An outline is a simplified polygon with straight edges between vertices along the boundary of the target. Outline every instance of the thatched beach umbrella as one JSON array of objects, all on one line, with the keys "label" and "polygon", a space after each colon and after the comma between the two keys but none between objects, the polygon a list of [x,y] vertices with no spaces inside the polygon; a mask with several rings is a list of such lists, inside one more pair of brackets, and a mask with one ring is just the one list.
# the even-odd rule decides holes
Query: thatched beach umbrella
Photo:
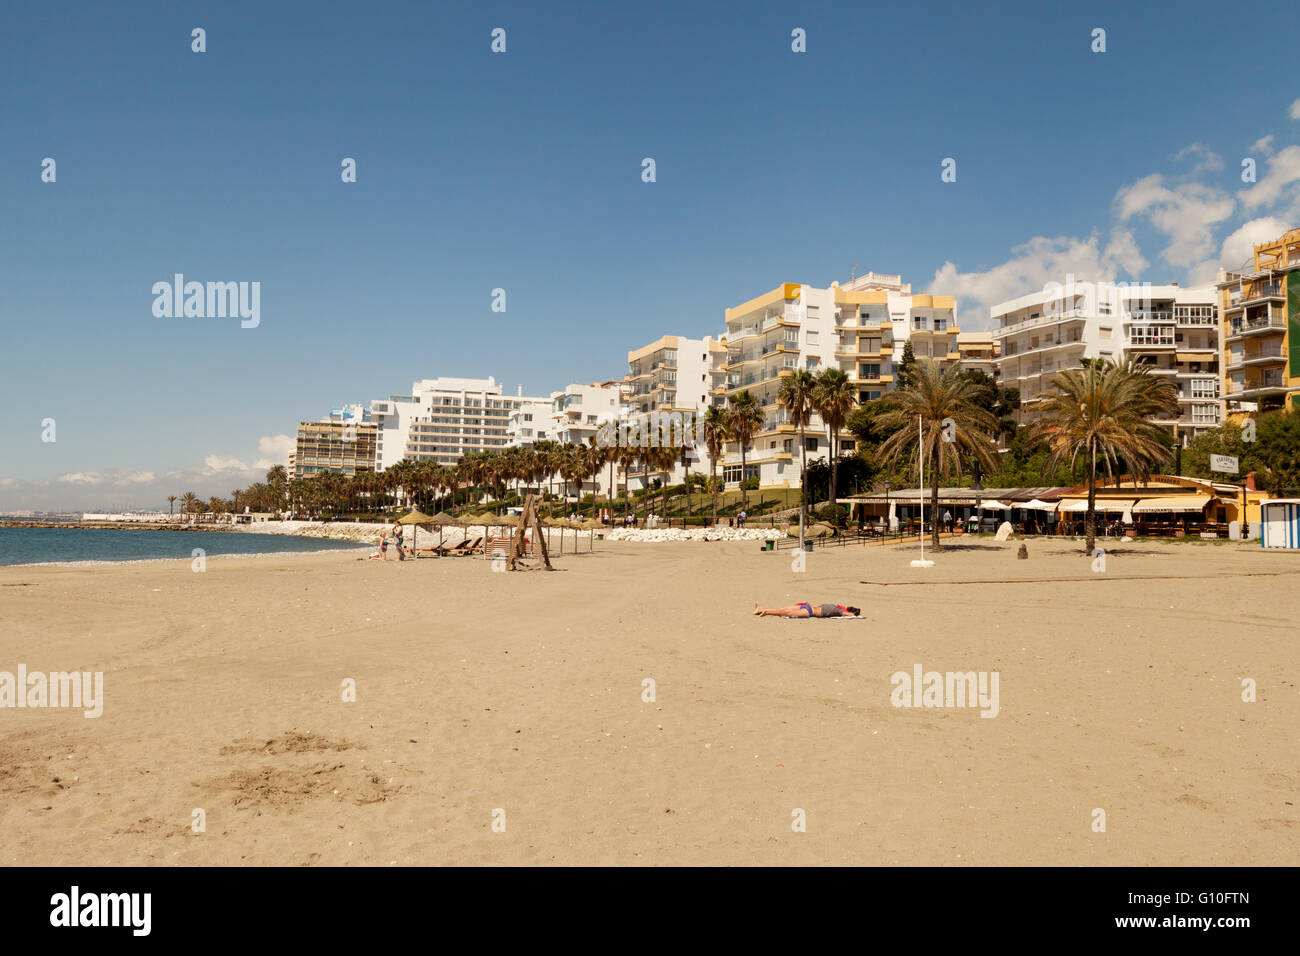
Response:
[{"label": "thatched beach umbrella", "polygon": [[455,526],[456,519],[443,511],[440,511],[430,519],[430,524],[438,527],[439,531],[439,541],[438,548],[442,549],[444,529],[447,526]]},{"label": "thatched beach umbrella", "polygon": [[416,543],[419,526],[428,526],[432,523],[432,519],[417,509],[413,509],[412,511],[398,519],[399,524],[412,526],[412,537],[411,548],[413,555],[416,549]]}]

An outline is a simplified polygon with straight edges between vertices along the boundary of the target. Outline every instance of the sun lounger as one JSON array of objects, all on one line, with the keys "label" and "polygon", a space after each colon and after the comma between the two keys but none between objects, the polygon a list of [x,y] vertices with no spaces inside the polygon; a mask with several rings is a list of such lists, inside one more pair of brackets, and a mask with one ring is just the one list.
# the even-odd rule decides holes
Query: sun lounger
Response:
[{"label": "sun lounger", "polygon": [[483,537],[479,536],[472,540],[466,539],[454,547],[445,550],[444,554],[451,556],[473,554],[480,550]]}]

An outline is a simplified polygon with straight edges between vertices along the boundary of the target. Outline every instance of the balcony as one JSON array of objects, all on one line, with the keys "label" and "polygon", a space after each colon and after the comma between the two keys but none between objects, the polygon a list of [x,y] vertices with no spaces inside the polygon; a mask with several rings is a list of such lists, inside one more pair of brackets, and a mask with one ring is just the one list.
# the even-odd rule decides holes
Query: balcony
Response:
[{"label": "balcony", "polygon": [[1278,344],[1265,345],[1258,348],[1230,353],[1227,368],[1232,369],[1258,364],[1268,364],[1285,361],[1287,356],[1280,343]]},{"label": "balcony", "polygon": [[1267,316],[1245,320],[1239,318],[1232,320],[1231,330],[1226,337],[1230,340],[1235,338],[1273,331],[1286,331],[1286,318],[1279,314],[1271,314]]},{"label": "balcony", "polygon": [[1218,324],[1218,318],[1211,306],[1208,313],[1203,313],[1199,311],[1191,311],[1192,307],[1180,307],[1176,306],[1174,310],[1174,321],[1177,326],[1214,326]]},{"label": "balcony", "polygon": [[1168,322],[1173,320],[1173,312],[1161,310],[1134,310],[1125,321],[1136,323],[1147,323],[1160,321]]},{"label": "balcony", "polygon": [[1236,396],[1249,396],[1269,392],[1287,390],[1281,370],[1270,370],[1259,375],[1253,380],[1249,380],[1242,384],[1230,382],[1226,394]]},{"label": "balcony", "polygon": [[1034,328],[1070,321],[1082,321],[1088,317],[1083,309],[1071,309],[1023,320],[995,329],[992,334],[996,339]]}]

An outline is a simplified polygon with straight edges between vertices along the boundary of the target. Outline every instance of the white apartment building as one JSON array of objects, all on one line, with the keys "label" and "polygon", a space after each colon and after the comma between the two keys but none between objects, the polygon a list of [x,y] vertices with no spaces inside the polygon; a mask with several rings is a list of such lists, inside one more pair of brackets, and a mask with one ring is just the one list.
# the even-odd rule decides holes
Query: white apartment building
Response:
[{"label": "white apartment building", "polygon": [[[674,335],[666,335],[627,353],[628,373],[624,381],[625,406],[621,421],[648,415],[676,414],[682,417],[683,427],[694,433],[696,423],[710,405],[724,404],[723,391],[725,383],[725,344],[708,336],[698,340]],[[700,445],[688,449],[687,458],[691,472],[707,474],[710,468],[707,450]],[[668,476],[668,483],[673,484],[685,481],[687,465],[679,463]],[[634,489],[640,487],[645,477],[634,467],[629,478]]]},{"label": "white apartment building", "polygon": [[370,413],[380,430],[378,454],[383,469],[404,458],[435,461],[445,465],[454,465],[466,453],[502,449],[508,442],[507,426],[510,414],[526,403],[551,405],[548,397],[523,396],[521,386],[516,396],[506,396],[495,379],[440,377],[413,382],[410,395],[397,395],[371,402]]},{"label": "white apartment building", "polygon": [[[896,275],[869,273],[842,285],[835,281],[827,288],[789,283],[725,311],[726,382],[719,394],[723,401],[747,389],[756,397],[765,414],[765,425],[746,454],[744,478],[758,477],[760,487],[798,487],[800,483],[798,435],[787,411],[776,402],[781,379],[798,368],[816,373],[831,367],[843,370],[856,387],[859,403],[874,400],[893,387],[906,342],[911,341],[915,359],[933,358],[945,365],[961,361],[954,297],[916,294]],[[805,433],[808,460],[829,455],[830,443],[825,426],[815,414]],[[741,455],[738,443],[728,444],[724,473],[729,484],[741,481]],[[976,337],[966,343],[972,359],[983,358],[994,349],[991,339]],[[840,453],[853,453],[856,442],[847,431],[839,436]]]},{"label": "white apartment building", "polygon": [[1160,422],[1183,443],[1222,422],[1223,406],[1220,390],[1220,332],[1214,285],[1183,288],[1175,284],[1156,285],[1136,283],[1120,284],[1080,282],[1070,275],[1064,285],[1051,283],[1043,290],[992,306],[993,335],[1002,350],[997,363],[1002,384],[1019,388],[1022,404],[1019,419],[1022,424],[1033,419],[1041,394],[1050,388],[1052,378],[1058,371],[1082,368],[1082,359],[1104,359],[1122,363],[1130,358],[1151,367],[1155,375],[1168,376],[1178,386],[1181,415]]},{"label": "white apartment building", "polygon": [[525,401],[510,410],[506,426],[507,446],[530,446],[539,441],[556,441],[556,424],[553,420],[553,398],[545,401]]}]

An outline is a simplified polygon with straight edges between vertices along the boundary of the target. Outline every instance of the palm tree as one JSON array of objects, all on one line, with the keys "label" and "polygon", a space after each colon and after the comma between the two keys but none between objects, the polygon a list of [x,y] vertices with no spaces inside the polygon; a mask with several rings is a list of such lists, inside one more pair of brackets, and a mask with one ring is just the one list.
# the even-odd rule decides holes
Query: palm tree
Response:
[{"label": "palm tree", "polygon": [[1099,458],[1109,476],[1121,457],[1130,473],[1145,480],[1150,474],[1153,465],[1167,463],[1174,454],[1166,443],[1164,431],[1149,418],[1175,416],[1178,412],[1177,388],[1171,380],[1154,377],[1148,368],[1130,361],[1124,365],[1098,360],[1081,369],[1058,372],[1051,383],[1054,390],[1042,394],[1041,416],[1031,425],[1032,438],[1050,451],[1046,469],[1054,469],[1068,457],[1072,468],[1082,454],[1088,474],[1088,497],[1086,517],[1086,550],[1090,555],[1095,545],[1095,491]]},{"label": "palm tree", "polygon": [[182,510],[182,514],[192,513],[200,500],[196,494],[192,492],[186,492],[181,496]]},{"label": "palm tree", "polygon": [[718,487],[716,474],[718,461],[722,457],[729,434],[726,412],[720,407],[711,405],[705,411],[703,423],[703,435],[707,451],[710,458],[710,482],[712,494],[712,524],[716,526],[717,518]]},{"label": "palm tree", "polygon": [[746,468],[746,451],[755,434],[762,429],[764,422],[762,409],[754,395],[747,389],[729,398],[730,406],[726,411],[728,434],[731,440],[737,441],[740,447],[742,468],[740,473],[741,483],[742,509],[747,509]]},{"label": "palm tree", "polygon": [[606,449],[599,446],[593,435],[585,446],[581,446],[582,458],[584,465],[584,481],[589,478],[593,480],[593,487],[592,520],[596,520],[597,516],[598,496],[598,479],[606,457]]},{"label": "palm tree", "polygon": [[[996,417],[978,403],[979,386],[954,366],[943,372],[935,359],[921,359],[913,371],[910,385],[891,394],[895,409],[877,416],[877,422],[886,427],[895,426],[900,428],[879,447],[877,454],[883,459],[906,455],[911,460],[919,442],[921,458],[928,462],[928,472],[934,482],[931,491],[932,545],[936,551],[941,549],[937,516],[938,492],[941,481],[955,473],[959,478],[963,473],[963,459],[973,460],[991,471],[995,470],[998,459],[997,446],[993,438],[998,426]],[[944,425],[950,418],[952,427]]]},{"label": "palm tree", "polygon": [[801,456],[801,496],[799,520],[800,550],[804,550],[804,533],[807,496],[804,475],[806,471],[806,444],[805,431],[816,409],[817,379],[808,369],[796,369],[793,374],[782,379],[777,396],[777,402],[787,409],[792,423],[798,427]]},{"label": "palm tree", "polygon": [[178,497],[179,496],[173,495],[169,495],[167,499],[169,503],[169,518],[172,516],[174,504]]},{"label": "palm tree", "polygon": [[856,403],[855,387],[847,375],[839,368],[827,368],[817,376],[814,391],[814,407],[828,428],[830,443],[830,468],[829,503],[834,506],[837,498],[837,462],[839,447],[839,435]]}]

